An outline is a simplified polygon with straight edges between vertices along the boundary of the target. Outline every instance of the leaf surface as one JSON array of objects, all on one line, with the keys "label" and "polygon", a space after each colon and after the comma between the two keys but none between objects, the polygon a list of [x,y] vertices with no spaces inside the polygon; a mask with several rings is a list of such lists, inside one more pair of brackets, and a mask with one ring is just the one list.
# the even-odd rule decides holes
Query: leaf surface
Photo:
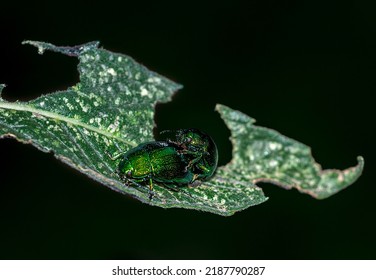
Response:
[{"label": "leaf surface", "polygon": [[220,113],[226,124],[230,129],[232,134],[231,138],[233,146],[233,157],[231,162],[227,165],[219,169],[218,176],[231,176],[255,183],[260,182],[270,182],[281,186],[288,189],[295,188],[316,198],[321,199],[326,198],[345,188],[355,182],[362,172],[364,165],[364,161],[362,157],[358,156],[358,165],[343,171],[332,169],[322,170],[320,165],[315,162],[311,153],[311,149],[307,146],[283,135],[274,130],[268,128],[260,127],[254,125],[255,120],[241,112],[234,110],[222,105],[217,105],[217,109]]},{"label": "leaf surface", "polygon": [[[41,54],[46,50],[58,52],[71,56],[76,56],[79,60],[80,83],[66,90],[42,96],[29,102],[10,102],[0,99],[0,133],[1,137],[13,137],[20,141],[31,144],[45,152],[53,152],[57,158],[115,190],[133,195],[142,200],[148,200],[147,195],[132,187],[128,187],[120,182],[116,173],[117,163],[109,156],[134,147],[140,143],[153,140],[154,114],[154,107],[156,103],[169,101],[174,92],[178,90],[181,86],[147,69],[126,55],[113,53],[98,47],[98,41],[74,47],[58,47],[51,44],[41,42],[27,41],[26,43],[36,46]],[[0,90],[5,86],[1,85]]]},{"label": "leaf surface", "polygon": [[[126,55],[113,53],[98,47],[98,43],[94,42],[74,47],[58,47],[47,43],[28,41],[26,43],[36,46],[40,53],[50,50],[79,58],[80,83],[66,90],[42,96],[29,102],[8,102],[0,98],[0,137],[12,137],[22,142],[31,144],[45,152],[53,152],[56,157],[76,169],[116,191],[130,195],[148,204],[167,208],[175,207],[199,210],[227,216],[267,200],[261,188],[255,185],[259,181],[271,182],[286,188],[295,188],[316,198],[325,198],[343,189],[355,181],[361,174],[364,162],[360,156],[358,166],[342,171],[336,170],[321,170],[320,166],[313,160],[309,147],[286,137],[271,129],[254,126],[254,120],[246,115],[223,105],[217,105],[217,110],[230,130],[233,147],[233,160],[225,166],[219,167],[214,177],[197,187],[184,187],[176,191],[155,183],[153,199],[149,198],[148,186],[125,185],[116,173],[118,161],[112,160],[110,156],[130,149],[144,142],[153,141],[154,109],[156,103],[170,101],[171,97],[181,86],[147,69]],[[4,86],[0,84],[0,93]]]}]

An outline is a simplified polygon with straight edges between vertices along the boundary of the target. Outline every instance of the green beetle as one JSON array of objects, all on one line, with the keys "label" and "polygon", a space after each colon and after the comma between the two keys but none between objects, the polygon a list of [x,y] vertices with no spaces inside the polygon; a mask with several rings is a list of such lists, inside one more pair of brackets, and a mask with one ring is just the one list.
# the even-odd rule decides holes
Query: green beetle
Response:
[{"label": "green beetle", "polygon": [[170,184],[177,185],[188,185],[194,181],[194,174],[189,167],[190,160],[181,152],[182,148],[174,143],[163,141],[155,141],[141,144],[138,146],[128,151],[123,155],[118,167],[118,173],[121,179],[125,182],[134,182],[139,183],[148,182],[150,190],[151,192],[153,189],[153,180],[166,185]]},{"label": "green beetle", "polygon": [[189,164],[188,168],[194,173],[194,181],[196,181],[195,185],[199,184],[199,181],[207,180],[209,178],[213,175],[217,167],[218,161],[218,151],[215,143],[211,137],[207,134],[197,129],[193,128],[187,129],[180,129],[175,132],[174,139],[166,140],[182,148],[177,152],[184,154],[185,158],[189,160]]}]

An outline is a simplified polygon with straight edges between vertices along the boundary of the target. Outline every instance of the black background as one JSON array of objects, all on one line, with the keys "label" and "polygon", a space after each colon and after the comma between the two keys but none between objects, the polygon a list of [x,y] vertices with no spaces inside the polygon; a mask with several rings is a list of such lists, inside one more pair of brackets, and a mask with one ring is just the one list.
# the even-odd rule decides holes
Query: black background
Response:
[{"label": "black background", "polygon": [[49,52],[40,57],[34,47],[20,45],[23,40],[39,40],[61,45],[75,45],[98,39],[106,49],[127,54],[153,70],[186,86],[173,99],[172,103],[157,105],[156,120],[159,130],[186,127],[198,127],[210,133],[218,144],[221,165],[231,160],[230,134],[214,108],[216,103],[222,103],[256,118],[258,125],[269,127],[312,147],[314,157],[325,168],[345,168],[356,165],[356,155],[364,155],[366,162],[364,174],[354,185],[326,200],[318,201],[295,190],[287,191],[269,184],[261,184],[270,201],[226,218],[211,214],[179,209],[166,210],[149,206],[114,192],[30,146],[8,139],[0,140],[0,259],[300,259],[376,259],[375,224],[375,154],[373,149],[375,126],[376,23],[375,6],[365,1],[262,1],[191,2],[131,1],[93,3],[40,1],[29,6],[15,2],[2,4],[0,19],[0,82],[8,85],[2,96],[8,100],[30,100],[42,94],[64,89],[78,82],[77,59]]}]

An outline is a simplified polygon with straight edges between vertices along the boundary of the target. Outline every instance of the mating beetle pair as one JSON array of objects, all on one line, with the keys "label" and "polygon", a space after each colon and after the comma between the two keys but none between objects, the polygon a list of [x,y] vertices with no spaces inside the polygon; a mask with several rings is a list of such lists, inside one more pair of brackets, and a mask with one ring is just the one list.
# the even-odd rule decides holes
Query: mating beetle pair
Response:
[{"label": "mating beetle pair", "polygon": [[216,169],[218,160],[218,154],[216,145],[210,136],[203,132],[197,129],[181,129],[176,131],[172,139],[167,139],[164,141],[156,141],[144,143],[126,152],[123,156],[118,167],[118,174],[125,183],[148,184],[151,192],[153,188],[153,180],[167,186],[181,187],[182,186],[196,186],[213,175]]}]

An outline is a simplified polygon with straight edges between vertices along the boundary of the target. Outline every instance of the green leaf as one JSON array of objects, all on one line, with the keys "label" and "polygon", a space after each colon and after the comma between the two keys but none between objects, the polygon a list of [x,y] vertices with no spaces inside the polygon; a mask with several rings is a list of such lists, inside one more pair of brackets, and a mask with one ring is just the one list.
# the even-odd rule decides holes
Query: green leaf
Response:
[{"label": "green leaf", "polygon": [[[232,133],[233,159],[228,165],[218,168],[215,176],[198,187],[185,187],[176,192],[155,183],[154,197],[150,200],[147,186],[127,186],[119,178],[116,172],[118,162],[112,160],[108,154],[112,155],[127,150],[144,142],[153,140],[152,130],[154,126],[154,107],[157,102],[167,102],[181,86],[143,67],[128,56],[117,54],[98,48],[97,42],[74,47],[58,47],[47,43],[27,41],[38,48],[40,53],[50,50],[79,58],[80,83],[65,91],[53,93],[28,102],[8,102],[0,98],[0,137],[12,137],[22,142],[31,144],[45,152],[53,152],[56,157],[76,169],[116,191],[130,195],[148,204],[168,208],[175,207],[200,210],[227,216],[267,200],[260,188],[254,184],[260,181],[271,182],[286,188],[294,187],[317,198],[325,198],[348,186],[360,176],[363,168],[363,160],[360,156],[358,166],[343,171],[333,170],[322,171],[312,158],[309,148],[270,129],[254,126],[254,120],[242,113],[218,104],[217,109]],[[0,92],[4,86],[0,85]]]},{"label": "green leaf", "polygon": [[295,188],[316,198],[321,199],[326,198],[354,183],[361,174],[364,166],[364,161],[362,157],[358,156],[358,165],[343,171],[337,170],[322,170],[319,164],[316,163],[312,157],[311,150],[308,146],[282,135],[274,130],[253,125],[255,120],[244,114],[222,105],[217,105],[217,109],[231,131],[233,148],[233,158],[231,162],[218,170],[217,175],[230,178],[236,177],[238,180],[256,183],[259,182],[270,182],[288,189]]},{"label": "green leaf", "polygon": [[58,52],[71,56],[77,56],[80,62],[78,68],[80,75],[80,83],[64,91],[42,96],[29,102],[18,102],[10,103],[0,98],[0,137],[13,137],[22,142],[31,144],[45,152],[53,152],[56,157],[76,169],[115,190],[132,195],[143,201],[149,202],[148,194],[135,188],[125,186],[119,179],[115,172],[117,165],[108,155],[128,150],[136,146],[140,143],[153,140],[154,114],[154,107],[156,103],[169,101],[174,92],[178,90],[181,86],[147,69],[128,56],[112,53],[106,50],[98,48],[98,41],[74,47],[58,47],[47,43],[28,41],[26,43],[36,46],[41,54],[46,50]]}]

